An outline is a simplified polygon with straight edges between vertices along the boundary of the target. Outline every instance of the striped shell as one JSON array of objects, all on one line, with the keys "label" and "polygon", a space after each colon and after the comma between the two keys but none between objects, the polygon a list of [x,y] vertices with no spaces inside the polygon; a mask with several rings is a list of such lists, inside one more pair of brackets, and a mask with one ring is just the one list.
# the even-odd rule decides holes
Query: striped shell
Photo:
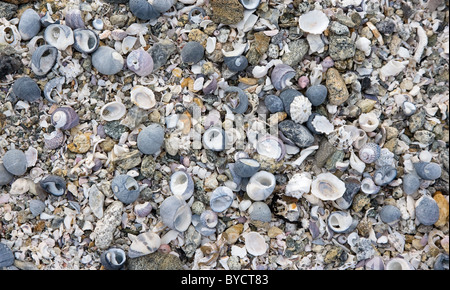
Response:
[{"label": "striped shell", "polygon": [[312,104],[311,103],[305,96],[301,95],[297,96],[296,96],[290,105],[290,113],[291,119],[297,123],[301,124],[307,121],[311,113]]},{"label": "striped shell", "polygon": [[140,234],[134,238],[130,246],[128,254],[129,258],[135,258],[149,254],[157,251],[161,244],[161,239],[156,233],[150,232]]},{"label": "striped shell", "polygon": [[366,143],[359,151],[359,156],[362,161],[368,164],[374,162],[378,159],[380,155],[381,149],[379,145],[375,143]]}]

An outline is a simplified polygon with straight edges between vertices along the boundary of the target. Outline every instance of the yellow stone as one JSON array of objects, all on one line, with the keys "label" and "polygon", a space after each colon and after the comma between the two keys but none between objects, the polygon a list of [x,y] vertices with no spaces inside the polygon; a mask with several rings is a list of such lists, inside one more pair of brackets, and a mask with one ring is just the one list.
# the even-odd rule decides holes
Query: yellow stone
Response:
[{"label": "yellow stone", "polygon": [[182,70],[179,68],[177,67],[172,70],[172,74],[174,77],[181,78],[182,74]]},{"label": "yellow stone", "polygon": [[448,224],[449,212],[449,203],[439,190],[437,191],[433,198],[437,202],[439,209],[439,217],[438,221],[434,224],[437,227],[441,227],[447,224]]},{"label": "yellow stone", "polygon": [[256,85],[258,83],[258,79],[252,78],[243,77],[239,77],[239,82],[249,85]]},{"label": "yellow stone", "polygon": [[271,227],[268,231],[268,235],[270,238],[274,238],[280,234],[284,233],[283,232],[282,230],[275,226]]},{"label": "yellow stone", "polygon": [[85,153],[89,150],[91,145],[90,142],[90,137],[91,133],[83,133],[85,134],[80,134],[74,137],[73,143],[68,144],[68,148],[71,152],[78,153]]},{"label": "yellow stone", "polygon": [[243,224],[237,224],[233,226],[232,226],[225,231],[225,232],[227,235],[227,242],[230,244],[235,244],[243,230]]}]

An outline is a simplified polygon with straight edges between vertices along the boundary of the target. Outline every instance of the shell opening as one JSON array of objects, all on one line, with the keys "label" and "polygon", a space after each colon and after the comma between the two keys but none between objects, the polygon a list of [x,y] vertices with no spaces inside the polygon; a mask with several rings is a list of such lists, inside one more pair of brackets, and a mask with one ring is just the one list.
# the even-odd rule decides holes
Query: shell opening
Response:
[{"label": "shell opening", "polygon": [[130,178],[129,177],[126,181],[125,186],[129,191],[134,191],[138,189],[138,188],[134,179]]}]

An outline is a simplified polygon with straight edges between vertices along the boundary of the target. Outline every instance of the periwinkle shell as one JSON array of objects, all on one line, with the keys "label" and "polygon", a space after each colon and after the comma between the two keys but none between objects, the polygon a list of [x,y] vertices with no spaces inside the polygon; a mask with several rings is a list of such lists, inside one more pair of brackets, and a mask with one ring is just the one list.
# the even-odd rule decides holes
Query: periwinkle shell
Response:
[{"label": "periwinkle shell", "polygon": [[192,213],[190,207],[184,200],[181,196],[176,196],[172,195],[165,199],[161,204],[159,209],[161,218],[163,223],[170,228],[182,232],[186,231],[191,223],[192,217]]},{"label": "periwinkle shell", "polygon": [[146,76],[151,74],[152,73],[154,64],[151,55],[142,48],[140,48],[132,51],[128,54],[126,62],[129,69],[135,73],[140,76]]},{"label": "periwinkle shell", "polygon": [[353,218],[349,212],[345,211],[333,211],[328,217],[327,223],[330,229],[336,233],[348,233],[354,230],[358,224],[357,220],[353,219]]},{"label": "periwinkle shell", "polygon": [[382,221],[387,224],[392,224],[400,220],[401,216],[402,216],[401,212],[396,206],[390,205],[387,205],[383,206],[379,214]]},{"label": "periwinkle shell", "polygon": [[41,214],[45,209],[45,203],[40,200],[36,199],[34,199],[30,201],[29,206],[30,212],[32,213],[33,217],[35,217]]},{"label": "periwinkle shell", "polygon": [[283,102],[278,96],[274,95],[267,95],[264,100],[266,108],[268,109],[270,113],[284,112],[284,106]]},{"label": "periwinkle shell", "polygon": [[52,125],[56,128],[58,128],[64,130],[68,130],[78,125],[79,125],[79,117],[76,111],[71,107],[62,107],[58,108],[52,113],[51,118]]},{"label": "periwinkle shell", "polygon": [[202,138],[205,148],[214,151],[221,151],[225,149],[226,141],[226,135],[223,129],[218,127],[212,126],[205,131]]},{"label": "periwinkle shell", "polygon": [[428,196],[422,196],[418,201],[417,199],[415,210],[416,217],[419,222],[424,225],[432,225],[436,223],[439,219],[439,207],[436,201],[432,198]]},{"label": "periwinkle shell", "polygon": [[271,173],[266,171],[261,171],[254,174],[250,179],[247,185],[246,190],[247,194],[252,200],[257,201],[262,201],[266,199],[271,195],[275,188],[276,182],[275,176]]},{"label": "periwinkle shell", "polygon": [[277,64],[273,69],[271,75],[271,80],[274,87],[278,90],[282,90],[290,84],[290,80],[294,77],[296,73],[294,69],[288,65],[284,64]]},{"label": "periwinkle shell", "polygon": [[29,8],[30,9],[25,10],[21,16],[19,21],[18,28],[22,40],[29,40],[38,34],[40,30],[41,26],[40,18],[39,14],[35,11],[33,9]]},{"label": "periwinkle shell", "polygon": [[34,73],[38,76],[45,76],[52,69],[56,62],[58,54],[58,49],[50,45],[42,45],[35,50],[32,55],[31,62],[31,67]]},{"label": "periwinkle shell", "polygon": [[442,170],[440,165],[436,163],[432,162],[424,162],[420,162],[414,163],[414,167],[418,176],[426,180],[434,180],[440,178],[442,173]]},{"label": "periwinkle shell", "polygon": [[249,213],[250,219],[254,221],[269,222],[271,221],[272,217],[271,211],[269,207],[266,203],[259,201],[253,203],[252,204],[249,209]]},{"label": "periwinkle shell", "polygon": [[206,226],[210,228],[215,228],[218,223],[218,218],[217,213],[211,210],[206,210],[202,212],[200,216],[200,221]]},{"label": "periwinkle shell", "polygon": [[260,163],[256,160],[251,158],[240,158],[240,159],[236,161],[234,168],[234,172],[241,177],[246,178],[253,176],[260,168],[261,167]]},{"label": "periwinkle shell", "polygon": [[76,29],[73,31],[74,35],[74,41],[73,48],[82,53],[89,54],[94,52],[99,46],[99,38],[97,34],[93,31],[89,29]]},{"label": "periwinkle shell", "polygon": [[92,55],[92,65],[101,73],[107,75],[112,75],[117,73],[122,70],[124,64],[124,60],[122,56],[118,52],[112,48],[107,46],[100,46]]},{"label": "periwinkle shell", "polygon": [[311,86],[306,90],[305,94],[306,96],[310,101],[313,106],[318,106],[324,103],[327,97],[328,90],[327,90],[326,86],[320,84],[318,85]]},{"label": "periwinkle shell", "polygon": [[344,182],[346,189],[343,196],[335,201],[339,209],[343,210],[348,209],[351,205],[353,201],[354,196],[358,193],[361,187],[361,182],[357,179],[353,177],[347,177]]},{"label": "periwinkle shell", "polygon": [[51,24],[45,29],[44,34],[44,39],[46,40],[47,44],[51,45],[55,47],[59,50],[64,50],[70,45],[74,44],[74,37],[73,30],[68,26],[60,24]]},{"label": "periwinkle shell", "polygon": [[65,24],[71,28],[74,29],[82,29],[86,27],[82,18],[81,12],[80,10],[76,8],[72,8],[66,13],[65,18]]},{"label": "periwinkle shell", "polygon": [[248,107],[248,98],[245,92],[241,89],[237,87],[232,86],[227,88],[226,88],[224,92],[224,98],[226,103],[233,113],[240,114],[241,114],[245,113]]},{"label": "periwinkle shell", "polygon": [[210,199],[210,205],[211,209],[215,212],[222,212],[228,209],[231,205],[233,201],[234,197],[233,191],[229,188],[224,186],[218,186],[212,193]]},{"label": "periwinkle shell", "polygon": [[159,17],[160,13],[156,10],[154,6],[150,4],[147,0],[130,0],[129,3],[129,8],[133,15],[142,20],[146,21],[155,19]]},{"label": "periwinkle shell", "polygon": [[156,123],[151,124],[140,132],[137,138],[137,145],[139,150],[144,154],[149,154],[147,155],[153,154],[159,151],[164,141],[164,129]]},{"label": "periwinkle shell", "polygon": [[182,49],[181,52],[181,58],[183,62],[191,65],[196,63],[200,61],[203,58],[205,49],[204,48],[199,42],[195,41],[191,41],[187,43],[186,43]]},{"label": "periwinkle shell", "polygon": [[368,177],[366,178],[364,178],[361,182],[361,191],[362,191],[367,194],[375,194],[379,192],[381,188],[375,184],[372,178]]},{"label": "periwinkle shell", "polygon": [[0,269],[4,267],[8,267],[14,264],[14,259],[15,261],[14,255],[12,251],[6,244],[2,243],[0,243]]},{"label": "periwinkle shell", "polygon": [[234,72],[238,72],[242,71],[246,69],[248,65],[248,61],[246,57],[242,55],[238,56],[224,57],[224,62],[227,66],[230,71]]},{"label": "periwinkle shell", "polygon": [[174,173],[173,173],[170,179],[170,188],[173,194],[176,195],[180,196],[185,200],[189,199],[192,195],[194,191],[194,183],[192,178],[189,174],[184,171],[178,171]]},{"label": "periwinkle shell", "polygon": [[125,174],[115,176],[111,183],[111,188],[115,196],[122,202],[126,204],[132,203],[138,199],[140,191],[139,185],[134,178],[130,176]]},{"label": "periwinkle shell", "polygon": [[101,254],[100,259],[101,264],[108,270],[117,270],[121,269],[124,265],[126,261],[126,255],[125,251],[119,248],[111,248]]},{"label": "periwinkle shell", "polygon": [[24,175],[27,169],[27,162],[25,153],[22,151],[17,149],[14,149],[7,151],[4,155],[2,160],[4,168],[10,173],[16,176],[19,176]]},{"label": "periwinkle shell", "polygon": [[420,186],[420,181],[419,177],[414,174],[413,174],[410,173],[403,176],[403,192],[404,190],[405,194],[410,195],[414,194],[419,188]]},{"label": "periwinkle shell", "polygon": [[382,186],[386,185],[393,181],[397,175],[397,169],[391,166],[387,165],[386,166],[382,166],[375,171],[374,176],[374,181],[376,185]]},{"label": "periwinkle shell", "polygon": [[39,87],[35,81],[29,77],[28,76],[24,76],[16,80],[12,86],[12,91],[15,96],[21,100],[25,101],[32,102],[38,101],[41,97],[41,91]]},{"label": "periwinkle shell", "polygon": [[56,196],[61,196],[65,193],[66,189],[66,183],[64,179],[62,177],[54,175],[50,175],[42,179],[39,183],[40,185],[46,192]]},{"label": "periwinkle shell", "polygon": [[5,168],[3,164],[4,163],[0,163],[0,186],[8,184],[13,180],[14,176],[14,175],[8,172]]},{"label": "periwinkle shell", "polygon": [[359,157],[363,162],[368,164],[374,162],[378,159],[380,155],[381,149],[379,145],[375,143],[366,143],[359,151]]},{"label": "periwinkle shell", "polygon": [[258,8],[259,4],[260,4],[261,0],[239,0],[239,1],[245,9],[250,10],[252,10]]}]

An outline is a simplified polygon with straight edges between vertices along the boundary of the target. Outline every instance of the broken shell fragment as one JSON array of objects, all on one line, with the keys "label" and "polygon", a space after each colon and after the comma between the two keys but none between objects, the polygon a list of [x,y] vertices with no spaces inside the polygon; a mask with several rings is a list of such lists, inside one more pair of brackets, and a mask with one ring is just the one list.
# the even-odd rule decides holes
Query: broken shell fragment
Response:
[{"label": "broken shell fragment", "polygon": [[125,114],[126,113],[126,109],[125,105],[120,102],[118,102],[114,101],[106,104],[101,108],[100,112],[100,116],[106,121],[112,121],[121,119]]},{"label": "broken shell fragment", "polygon": [[375,171],[374,176],[374,181],[376,185],[382,186],[386,185],[393,181],[397,175],[397,169],[391,166],[387,165],[386,166],[382,166]]},{"label": "broken shell fragment", "polygon": [[320,114],[316,113],[312,113],[309,117],[306,124],[307,127],[312,133],[317,134],[324,134],[328,135],[334,131],[334,127],[332,123],[324,116]]},{"label": "broken shell fragment", "polygon": [[115,176],[111,183],[111,188],[115,196],[122,202],[126,204],[130,204],[137,200],[140,192],[138,183],[134,178],[130,176],[125,174]]},{"label": "broken shell fragment", "polygon": [[76,29],[83,29],[86,27],[82,18],[81,11],[77,8],[70,8],[72,9],[68,10],[65,16],[65,24],[71,28],[75,30]]},{"label": "broken shell fragment", "polygon": [[270,135],[265,135],[265,136],[258,138],[257,144],[256,145],[256,149],[258,153],[258,154],[263,155],[267,157],[272,158],[278,161],[280,161],[285,155],[286,151],[285,144],[277,137]]},{"label": "broken shell fragment", "polygon": [[111,248],[101,254],[100,259],[101,264],[108,270],[117,270],[121,269],[124,265],[126,261],[126,255],[125,251],[119,248]]},{"label": "broken shell fragment", "polygon": [[300,29],[308,33],[315,34],[320,34],[324,32],[327,28],[329,23],[329,19],[324,12],[318,10],[314,10],[307,13],[303,14],[299,17],[299,25]]},{"label": "broken shell fragment", "polygon": [[381,188],[375,184],[371,177],[367,177],[369,178],[364,178],[361,182],[361,191],[362,191],[367,194],[372,195],[370,194],[375,194],[379,192]]},{"label": "broken shell fragment", "polygon": [[415,113],[417,109],[415,105],[416,104],[411,103],[411,102],[406,101],[402,103],[402,109],[404,114],[409,117]]},{"label": "broken shell fragment", "polygon": [[297,173],[292,176],[289,180],[288,184],[286,185],[285,194],[286,196],[290,196],[299,199],[305,194],[309,193],[311,188],[312,179],[310,174],[306,172],[301,172],[303,173]]},{"label": "broken shell fragment", "polygon": [[58,108],[52,113],[51,118],[52,125],[56,128],[58,128],[62,130],[68,130],[78,125],[79,125],[79,117],[75,110],[71,107],[62,107]]},{"label": "broken shell fragment", "polygon": [[226,210],[230,207],[232,203],[234,198],[234,194],[232,190],[229,188],[225,186],[218,186],[212,193],[210,199],[210,205],[211,209],[215,212],[222,212]]},{"label": "broken shell fragment", "polygon": [[48,44],[53,46],[60,50],[64,50],[71,45],[74,44],[74,35],[72,29],[68,26],[60,24],[51,24],[45,29],[44,34],[44,38]]},{"label": "broken shell fragment", "polygon": [[65,193],[66,189],[66,183],[64,179],[62,177],[54,175],[49,175],[43,179],[39,182],[40,186],[47,192],[53,195],[57,196],[61,196]]},{"label": "broken shell fragment", "polygon": [[359,118],[359,122],[360,128],[364,130],[366,132],[371,132],[375,130],[378,127],[379,123],[378,117],[373,113],[364,113],[366,114],[361,114]]},{"label": "broken shell fragment", "polygon": [[155,233],[151,232],[146,232],[140,234],[133,239],[129,249],[128,256],[131,258],[135,258],[146,255],[156,252],[161,245],[161,240],[159,236]]},{"label": "broken shell fragment", "polygon": [[248,98],[245,92],[241,89],[237,87],[231,86],[233,87],[228,87],[224,92],[224,98],[226,103],[233,113],[242,114],[246,112],[248,107]]},{"label": "broken shell fragment", "polygon": [[151,213],[152,209],[152,206],[150,202],[145,202],[141,204],[136,204],[134,208],[135,215],[142,218],[147,216]]},{"label": "broken shell fragment", "polygon": [[89,29],[76,29],[73,31],[74,37],[74,42],[73,46],[78,52],[89,54],[94,52],[99,46],[99,39],[97,34],[93,31]]},{"label": "broken shell fragment", "polygon": [[348,233],[352,231],[357,227],[358,221],[351,216],[349,212],[345,211],[333,211],[328,217],[327,223],[331,230],[335,232],[336,233]]},{"label": "broken shell fragment", "polygon": [[58,54],[58,50],[54,47],[50,45],[42,45],[35,50],[32,55],[31,62],[31,67],[34,73],[38,76],[45,76],[52,69],[56,62]]},{"label": "broken shell fragment", "polygon": [[153,91],[146,87],[140,85],[136,85],[138,86],[133,87],[130,93],[130,98],[133,103],[140,108],[145,109],[145,110],[153,108],[156,104],[155,96],[153,92]]},{"label": "broken shell fragment", "polygon": [[276,183],[275,177],[272,173],[265,171],[260,171],[253,175],[250,179],[247,185],[246,190],[247,194],[252,200],[257,201],[262,201],[266,199],[271,195],[274,190]]},{"label": "broken shell fragment", "polygon": [[122,56],[118,52],[112,48],[107,46],[100,46],[92,55],[92,64],[97,70],[99,72],[106,75],[112,75],[117,73],[122,70],[124,64],[124,60]]},{"label": "broken shell fragment", "polygon": [[322,200],[335,200],[343,196],[346,190],[345,183],[337,177],[331,173],[322,173],[318,175],[311,185],[311,193]]},{"label": "broken shell fragment", "polygon": [[256,173],[259,169],[260,168],[260,164],[257,160],[249,158],[240,158],[240,159],[236,161],[234,168],[234,172],[241,177],[245,178],[250,177]]},{"label": "broken shell fragment", "polygon": [[194,191],[194,183],[192,178],[189,174],[184,171],[178,171],[174,173],[173,173],[170,179],[170,183],[169,183],[171,191],[175,195],[181,196],[184,200],[188,200],[192,195]]},{"label": "broken shell fragment", "polygon": [[127,67],[132,71],[138,75],[141,76],[146,76],[151,74],[153,70],[154,63],[153,62],[152,56],[142,48],[140,48],[132,51],[128,54],[127,59]]},{"label": "broken shell fragment", "polygon": [[178,231],[182,232],[186,231],[191,223],[192,217],[192,213],[190,207],[181,196],[177,196],[173,195],[165,199],[161,204],[159,209],[161,218],[163,223],[170,228]]}]

